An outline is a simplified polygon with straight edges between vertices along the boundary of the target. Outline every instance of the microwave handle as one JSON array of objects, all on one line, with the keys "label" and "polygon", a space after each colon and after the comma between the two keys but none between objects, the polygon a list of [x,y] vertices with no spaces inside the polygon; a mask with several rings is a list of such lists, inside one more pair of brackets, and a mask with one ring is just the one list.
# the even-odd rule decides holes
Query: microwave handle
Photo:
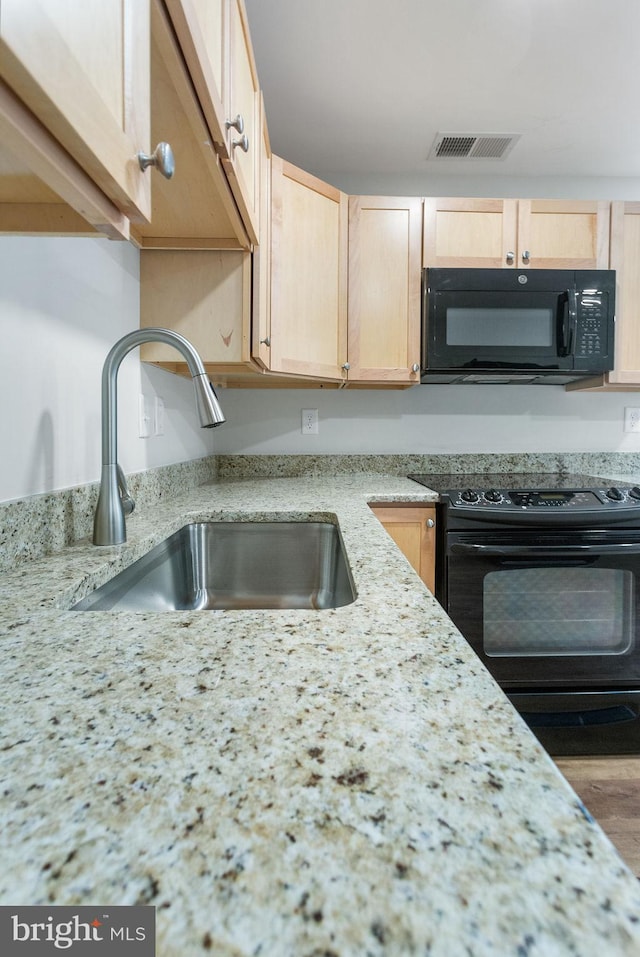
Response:
[{"label": "microwave handle", "polygon": [[560,332],[558,346],[558,355],[564,357],[571,355],[573,348],[576,335],[578,315],[578,308],[577,291],[574,289],[570,289],[562,294],[561,299],[563,306],[562,320],[560,326]]}]

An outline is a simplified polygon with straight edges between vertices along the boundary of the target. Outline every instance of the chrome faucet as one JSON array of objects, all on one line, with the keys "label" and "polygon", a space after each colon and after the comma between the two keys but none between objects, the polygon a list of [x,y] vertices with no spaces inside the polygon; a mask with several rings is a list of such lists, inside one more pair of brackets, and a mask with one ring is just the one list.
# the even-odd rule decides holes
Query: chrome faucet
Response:
[{"label": "chrome faucet", "polygon": [[156,341],[174,346],[185,358],[194,384],[197,408],[201,427],[210,428],[223,424],[225,418],[212,385],[209,380],[199,354],[186,338],[168,329],[150,327],[131,332],[116,342],[106,357],[102,374],[102,465],[100,490],[94,518],[94,530],[93,541],[94,545],[116,545],[126,541],[125,515],[133,511],[135,503],[129,492],[124,474],[117,461],[117,375],[122,359],[135,347],[145,342]]}]

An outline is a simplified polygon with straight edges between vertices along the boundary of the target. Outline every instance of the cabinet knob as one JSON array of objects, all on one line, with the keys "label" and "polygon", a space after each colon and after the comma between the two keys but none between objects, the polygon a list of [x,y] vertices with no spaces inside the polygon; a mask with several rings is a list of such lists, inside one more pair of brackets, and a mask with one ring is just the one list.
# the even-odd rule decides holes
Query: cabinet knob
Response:
[{"label": "cabinet knob", "polygon": [[418,373],[420,370],[420,366],[418,363],[414,363],[411,368],[412,373]]},{"label": "cabinet knob", "polygon": [[435,525],[435,523],[433,519],[430,518],[426,520],[426,526],[429,528],[433,528]]},{"label": "cabinet knob", "polygon": [[343,370],[348,372],[350,369],[350,364],[349,362],[345,362],[342,366],[342,368]]},{"label": "cabinet knob", "polygon": [[508,251],[506,254],[506,260],[507,264],[513,264],[515,259],[515,255],[514,251]]},{"label": "cabinet knob", "polygon": [[265,344],[268,347],[270,347],[271,343],[270,337],[268,336],[263,339],[259,340],[261,344]]},{"label": "cabinet knob", "polygon": [[249,141],[247,135],[243,134],[239,139],[234,139],[231,144],[232,150],[235,150],[238,146],[243,152],[247,153],[249,149]]},{"label": "cabinet knob", "polygon": [[225,126],[227,130],[234,128],[241,135],[244,131],[244,122],[243,118],[241,114],[237,114],[234,120],[229,120],[228,118],[225,122]]},{"label": "cabinet knob", "polygon": [[530,261],[530,251],[528,250],[524,250],[522,254],[522,259],[523,263],[529,263]]},{"label": "cabinet knob", "polygon": [[159,142],[151,155],[140,151],[137,155],[138,162],[141,170],[144,171],[150,166],[154,167],[167,179],[171,179],[175,171],[175,164],[174,155],[171,146],[165,142]]}]

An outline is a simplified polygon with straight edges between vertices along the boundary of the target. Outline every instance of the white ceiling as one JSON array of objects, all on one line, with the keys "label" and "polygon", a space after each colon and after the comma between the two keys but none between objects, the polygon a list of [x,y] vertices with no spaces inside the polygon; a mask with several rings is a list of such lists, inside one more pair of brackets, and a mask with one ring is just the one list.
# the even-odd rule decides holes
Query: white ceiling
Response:
[{"label": "white ceiling", "polygon": [[[341,175],[408,174],[413,177],[470,173],[474,176],[640,177],[640,0],[313,0],[245,0],[260,80],[264,93],[272,150],[299,166],[339,184]],[[437,132],[518,133],[522,136],[505,160],[426,160]]]}]

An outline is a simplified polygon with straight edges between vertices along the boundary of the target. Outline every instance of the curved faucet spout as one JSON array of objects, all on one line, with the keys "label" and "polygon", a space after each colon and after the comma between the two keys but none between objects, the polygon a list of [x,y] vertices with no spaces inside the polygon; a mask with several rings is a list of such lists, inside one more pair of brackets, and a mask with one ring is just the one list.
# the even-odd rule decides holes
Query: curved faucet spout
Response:
[{"label": "curved faucet spout", "polygon": [[102,466],[100,490],[94,518],[94,545],[122,544],[126,539],[125,513],[133,511],[134,503],[127,488],[125,479],[117,461],[117,376],[122,359],[134,348],[145,342],[156,341],[174,346],[185,358],[193,381],[196,397],[196,404],[201,427],[210,428],[223,424],[225,418],[199,355],[191,343],[179,334],[164,328],[149,327],[131,332],[116,342],[106,357],[102,374]]}]

